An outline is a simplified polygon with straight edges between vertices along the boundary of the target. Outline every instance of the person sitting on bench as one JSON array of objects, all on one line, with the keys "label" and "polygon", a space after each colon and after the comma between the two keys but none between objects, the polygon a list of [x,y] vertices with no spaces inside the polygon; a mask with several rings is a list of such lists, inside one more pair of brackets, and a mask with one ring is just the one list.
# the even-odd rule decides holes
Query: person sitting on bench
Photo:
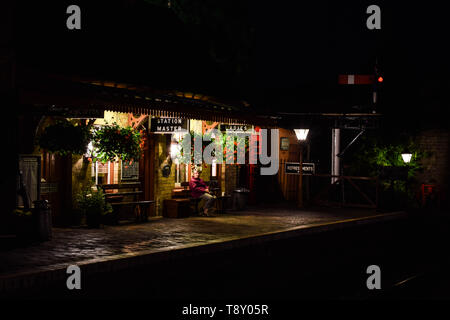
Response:
[{"label": "person sitting on bench", "polygon": [[216,198],[209,193],[209,189],[205,182],[200,178],[200,174],[198,170],[194,170],[192,177],[189,183],[190,188],[192,197],[197,199],[198,198],[205,201],[203,213],[203,216],[209,216],[212,207]]}]

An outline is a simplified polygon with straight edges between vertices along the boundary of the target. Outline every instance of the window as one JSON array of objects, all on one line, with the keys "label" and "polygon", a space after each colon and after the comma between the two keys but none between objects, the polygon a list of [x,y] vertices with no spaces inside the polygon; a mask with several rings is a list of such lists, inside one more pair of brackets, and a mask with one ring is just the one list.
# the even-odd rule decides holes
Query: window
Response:
[{"label": "window", "polygon": [[91,174],[92,180],[95,185],[109,184],[118,183],[119,162],[108,162],[104,164],[98,161],[93,163],[91,169]]}]

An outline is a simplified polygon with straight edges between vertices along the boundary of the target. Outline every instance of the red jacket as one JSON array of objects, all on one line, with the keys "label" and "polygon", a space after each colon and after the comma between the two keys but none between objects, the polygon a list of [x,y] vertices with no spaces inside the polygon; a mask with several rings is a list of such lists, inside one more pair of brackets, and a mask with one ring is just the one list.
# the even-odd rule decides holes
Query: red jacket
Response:
[{"label": "red jacket", "polygon": [[205,182],[200,178],[197,179],[193,178],[192,178],[189,183],[190,191],[191,189],[191,194],[193,198],[198,198],[205,193],[206,193],[207,186]]}]

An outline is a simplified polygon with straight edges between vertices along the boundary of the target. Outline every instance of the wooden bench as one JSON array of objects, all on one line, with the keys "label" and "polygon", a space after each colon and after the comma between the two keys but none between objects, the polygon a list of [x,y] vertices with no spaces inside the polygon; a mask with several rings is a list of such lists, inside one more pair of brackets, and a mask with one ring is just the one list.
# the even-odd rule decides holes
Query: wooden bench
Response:
[{"label": "wooden bench", "polygon": [[172,199],[165,199],[163,202],[163,217],[172,218],[182,218],[189,217],[190,213],[190,200],[185,198],[176,198]]},{"label": "wooden bench", "polygon": [[115,216],[114,217],[114,223],[118,224],[119,218],[118,211],[120,207],[133,207],[134,217],[136,221],[140,222],[147,221],[148,217],[148,207],[152,204],[156,202],[152,200],[139,200],[139,195],[143,194],[143,191],[139,190],[141,185],[140,182],[133,182],[131,183],[109,184],[97,186],[102,188],[105,195],[106,201],[112,205]]},{"label": "wooden bench", "polygon": [[[193,198],[189,187],[189,182],[182,182],[181,185],[182,189],[183,187],[183,192],[179,194],[181,195],[181,194],[190,201],[194,208],[193,213],[198,215],[199,213],[199,204],[201,200],[200,198]],[[204,183],[208,184],[207,182]]]},{"label": "wooden bench", "polygon": [[[229,198],[229,196],[222,196],[216,193],[220,192],[220,189],[218,185],[216,180],[212,180],[210,181],[205,181],[206,185],[211,188],[210,190],[212,194],[216,196],[216,200],[215,204],[218,213],[225,213],[225,207],[222,200]],[[194,208],[194,214],[199,214],[199,204],[201,200],[200,198],[194,198],[191,196],[191,192],[189,188],[189,182],[182,182],[180,186],[184,189],[180,192],[177,192],[176,198],[184,198],[189,199]],[[175,196],[172,197],[175,198]]]}]

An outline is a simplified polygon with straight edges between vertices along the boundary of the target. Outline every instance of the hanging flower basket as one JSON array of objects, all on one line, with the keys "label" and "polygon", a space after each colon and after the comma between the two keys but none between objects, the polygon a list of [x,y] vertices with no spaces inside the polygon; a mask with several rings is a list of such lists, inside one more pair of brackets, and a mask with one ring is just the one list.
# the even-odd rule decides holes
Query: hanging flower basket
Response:
[{"label": "hanging flower basket", "polygon": [[[216,145],[216,147],[221,147],[223,155],[223,162],[225,163],[227,159],[233,163],[237,163],[237,154],[239,149],[243,148],[245,153],[249,153],[249,138],[245,136],[228,136],[225,134],[222,135],[222,140],[218,140],[217,138],[212,138],[210,133],[203,135],[191,131],[190,136],[186,137],[191,139],[191,150],[190,155],[185,153],[184,149],[180,151],[180,156],[181,161],[186,162],[190,159],[191,163],[195,163],[195,158],[203,159],[203,153],[206,147],[211,143]],[[195,140],[198,140],[202,141],[202,150],[195,150]],[[234,151],[228,150],[227,147],[231,147],[230,143],[234,146]],[[229,143],[227,139],[233,138]],[[210,156],[216,156],[213,152]],[[206,139],[202,139],[205,135]]]},{"label": "hanging flower basket", "polygon": [[91,127],[87,125],[80,125],[74,124],[67,120],[59,120],[55,123],[46,127],[41,135],[37,139],[37,144],[40,149],[44,149],[52,153],[61,154],[59,155],[76,154],[81,155],[85,153],[92,136],[90,131]]},{"label": "hanging flower basket", "polygon": [[136,161],[141,157],[143,148],[144,141],[142,132],[129,127],[123,128],[114,123],[115,124],[104,126],[93,132],[93,145],[95,152],[91,157],[93,162],[99,161],[103,163],[120,159],[123,161]]}]

